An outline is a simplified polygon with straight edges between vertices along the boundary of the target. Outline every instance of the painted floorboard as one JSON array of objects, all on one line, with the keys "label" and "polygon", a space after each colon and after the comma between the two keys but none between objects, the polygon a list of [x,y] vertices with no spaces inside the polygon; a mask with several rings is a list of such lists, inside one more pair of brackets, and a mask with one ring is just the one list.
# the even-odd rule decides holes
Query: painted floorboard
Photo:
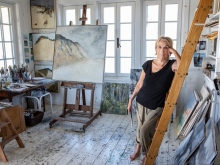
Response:
[{"label": "painted floorboard", "polygon": [[[33,127],[27,127],[26,131],[20,134],[20,136],[26,148],[19,148],[15,140],[9,143],[5,146],[4,150],[9,161],[5,163],[0,160],[0,165],[78,165],[140,165],[142,160],[143,156],[138,157],[137,159],[131,162],[129,158],[130,154],[134,152],[136,145],[135,138],[136,134],[137,122],[136,116],[134,116],[134,122],[132,127],[131,124],[131,120],[129,115],[102,114],[102,116],[98,116],[87,128],[85,132],[76,132],[73,130],[79,130],[83,125],[79,123],[57,121],[50,129],[49,123],[53,118],[58,116],[61,114],[62,106],[53,105],[54,112],[52,115],[50,110],[45,112],[42,122]],[[170,165],[171,163],[173,154],[180,143],[180,140],[176,139],[176,122],[174,119],[174,123],[170,123],[161,145],[156,161],[156,165]]]}]

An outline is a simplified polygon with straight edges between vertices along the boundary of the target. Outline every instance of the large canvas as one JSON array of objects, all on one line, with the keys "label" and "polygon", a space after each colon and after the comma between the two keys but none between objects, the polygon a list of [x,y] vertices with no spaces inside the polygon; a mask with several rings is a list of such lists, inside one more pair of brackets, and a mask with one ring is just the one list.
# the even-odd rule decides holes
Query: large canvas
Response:
[{"label": "large canvas", "polygon": [[55,33],[51,33],[47,34],[32,34],[33,40],[33,48],[34,60],[37,61],[53,61],[54,49],[55,37]]},{"label": "large canvas", "polygon": [[102,112],[107,113],[116,114],[120,114],[124,115],[127,114],[127,108],[129,93],[129,84],[110,83],[104,83],[103,86],[102,94],[101,107]]},{"label": "large canvas", "polygon": [[[35,77],[42,77],[50,79],[52,78],[52,65],[35,65]],[[57,81],[55,84],[47,85],[45,86],[48,92],[52,92],[59,93],[59,85]]]},{"label": "large canvas", "polygon": [[75,26],[57,27],[55,41],[54,61],[53,68],[53,79],[63,81],[73,81],[86,82],[99,83],[103,83],[104,71],[104,63],[106,50],[107,30],[107,25],[101,25],[99,26]]},{"label": "large canvas", "polygon": [[54,28],[56,27],[55,16],[55,9],[54,0],[30,0],[31,14],[32,29],[37,28]]},{"label": "large canvas", "polygon": [[184,126],[188,120],[190,116],[195,109],[199,101],[199,97],[197,92],[194,90],[188,98],[185,105],[184,106],[180,112],[180,113],[177,119],[177,135],[178,137],[180,133]]},{"label": "large canvas", "polygon": [[[130,97],[131,97],[135,88],[137,83],[139,80],[141,73],[142,69],[131,69],[130,74],[130,83],[131,81],[130,86],[129,98]],[[136,99],[134,99],[132,103],[132,108],[133,112],[136,112]]]},{"label": "large canvas", "polygon": [[204,165],[208,164],[212,164],[213,161],[217,153],[216,148],[215,138],[214,129],[214,123],[213,118],[210,118],[208,122],[206,124],[206,137],[204,141],[201,144],[194,154],[193,152],[193,154],[188,163],[190,165],[200,165],[204,164]]},{"label": "large canvas", "polygon": [[205,120],[200,120],[200,121],[196,126],[181,143],[175,152],[173,159],[173,164],[176,165],[184,165],[186,161],[193,153],[200,144],[201,144],[205,137]]}]

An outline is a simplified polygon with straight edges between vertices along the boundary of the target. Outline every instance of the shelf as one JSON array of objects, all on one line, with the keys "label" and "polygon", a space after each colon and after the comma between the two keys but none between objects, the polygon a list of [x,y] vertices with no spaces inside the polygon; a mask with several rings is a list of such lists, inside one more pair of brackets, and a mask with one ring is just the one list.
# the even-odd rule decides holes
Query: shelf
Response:
[{"label": "shelf", "polygon": [[209,54],[208,56],[214,59],[216,59],[216,56]]},{"label": "shelf", "polygon": [[219,18],[220,12],[219,12],[214,15],[210,17],[210,20],[219,20]]}]

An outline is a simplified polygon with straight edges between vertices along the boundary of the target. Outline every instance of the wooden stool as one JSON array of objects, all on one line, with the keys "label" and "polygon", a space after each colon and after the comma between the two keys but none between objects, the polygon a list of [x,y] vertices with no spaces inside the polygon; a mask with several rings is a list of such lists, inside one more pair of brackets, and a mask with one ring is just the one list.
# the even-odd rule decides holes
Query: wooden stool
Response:
[{"label": "wooden stool", "polygon": [[12,133],[12,135],[11,136],[7,138],[3,138],[1,142],[0,143],[0,158],[5,162],[7,162],[8,161],[3,149],[4,149],[4,146],[11,141],[15,139],[17,142],[19,146],[19,147],[23,148],[25,147],[18,134],[15,128],[7,114],[5,110],[6,109],[0,109],[0,128],[4,128],[4,127],[8,126]]}]

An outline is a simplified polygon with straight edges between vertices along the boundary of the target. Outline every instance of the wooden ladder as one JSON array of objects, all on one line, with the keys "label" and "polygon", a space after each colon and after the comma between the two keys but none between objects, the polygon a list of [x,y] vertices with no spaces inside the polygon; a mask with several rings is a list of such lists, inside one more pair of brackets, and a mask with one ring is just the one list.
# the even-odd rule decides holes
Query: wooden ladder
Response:
[{"label": "wooden ladder", "polygon": [[13,124],[12,123],[12,122],[6,112],[5,109],[0,109],[0,129],[5,127],[8,126],[12,133],[12,135],[10,137],[6,138],[2,138],[2,141],[0,143],[0,158],[5,162],[7,162],[8,161],[3,149],[4,149],[4,146],[11,141],[15,139],[16,139],[17,143],[18,143],[19,147],[23,148],[25,147],[18,134]]},{"label": "wooden ladder", "polygon": [[178,96],[180,92],[183,83],[188,71],[189,66],[193,56],[197,44],[203,28],[203,26],[197,26],[194,24],[204,24],[208,14],[211,8],[213,0],[200,0],[196,10],[194,14],[194,18],[191,25],[187,38],[184,45],[183,51],[181,57],[181,62],[178,70],[174,77],[165,105],[163,112],[160,119],[157,127],[151,144],[145,160],[144,165],[153,165],[158,154],[159,149],[165,133],[172,114],[174,108],[176,104]]}]

